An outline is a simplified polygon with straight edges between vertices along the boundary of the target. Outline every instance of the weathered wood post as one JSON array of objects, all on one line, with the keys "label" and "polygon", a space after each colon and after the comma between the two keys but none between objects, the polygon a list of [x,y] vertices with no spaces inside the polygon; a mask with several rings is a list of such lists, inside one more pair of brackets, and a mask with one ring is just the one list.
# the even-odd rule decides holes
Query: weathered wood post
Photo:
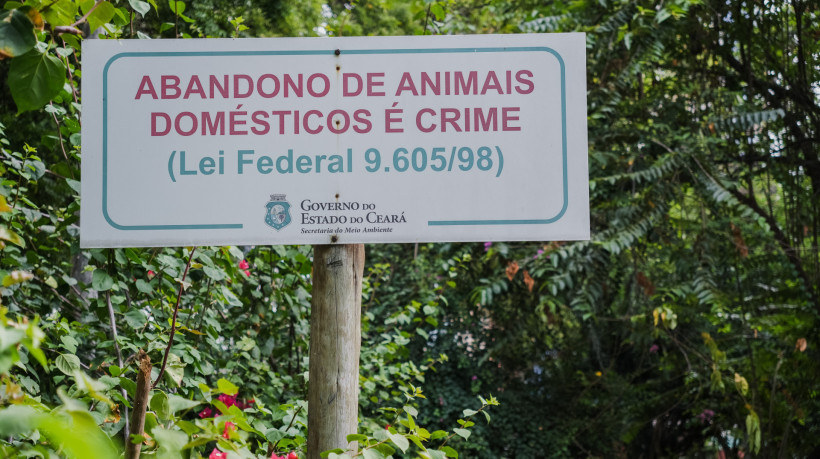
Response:
[{"label": "weathered wood post", "polygon": [[359,359],[361,342],[361,310],[362,280],[365,256],[364,244],[314,245],[313,288],[311,318],[308,408],[308,428],[307,451],[308,459],[319,459],[321,452],[332,449],[348,447],[347,435],[357,432]]}]

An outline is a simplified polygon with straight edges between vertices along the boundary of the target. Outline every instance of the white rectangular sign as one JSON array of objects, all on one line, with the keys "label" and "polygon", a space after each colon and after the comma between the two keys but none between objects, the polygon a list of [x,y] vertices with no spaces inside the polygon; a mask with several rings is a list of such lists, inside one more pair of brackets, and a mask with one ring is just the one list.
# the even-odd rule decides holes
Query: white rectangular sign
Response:
[{"label": "white rectangular sign", "polygon": [[506,35],[282,39],[126,40],[86,40],[83,44],[82,186],[81,245],[85,247],[289,244],[522,240],[573,240],[589,238],[585,60],[584,34],[522,34]]}]

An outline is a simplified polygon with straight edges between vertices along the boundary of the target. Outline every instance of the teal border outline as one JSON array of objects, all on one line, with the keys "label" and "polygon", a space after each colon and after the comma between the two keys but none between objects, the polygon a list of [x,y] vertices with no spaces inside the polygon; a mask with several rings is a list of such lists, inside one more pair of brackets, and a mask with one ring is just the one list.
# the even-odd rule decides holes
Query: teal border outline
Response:
[{"label": "teal border outline", "polygon": [[[108,93],[108,72],[112,64],[117,60],[129,57],[177,57],[210,56],[334,56],[337,52],[336,48],[327,50],[255,51],[214,51],[192,52],[128,52],[115,54],[105,64],[102,77],[103,117],[103,143],[102,210],[105,220],[114,228],[120,230],[185,230],[208,229],[242,229],[244,224],[190,224],[168,225],[122,225],[113,221],[108,212],[107,178],[108,164]],[[546,224],[554,223],[563,217],[568,207],[567,141],[566,104],[566,89],[565,64],[559,53],[548,47],[491,47],[487,48],[449,48],[427,49],[422,48],[404,49],[374,49],[340,50],[340,54],[367,55],[396,54],[435,54],[468,53],[525,52],[545,52],[555,56],[560,66],[562,134],[563,184],[563,207],[556,216],[546,219],[494,220],[453,220],[427,221],[429,226],[517,225]]]}]

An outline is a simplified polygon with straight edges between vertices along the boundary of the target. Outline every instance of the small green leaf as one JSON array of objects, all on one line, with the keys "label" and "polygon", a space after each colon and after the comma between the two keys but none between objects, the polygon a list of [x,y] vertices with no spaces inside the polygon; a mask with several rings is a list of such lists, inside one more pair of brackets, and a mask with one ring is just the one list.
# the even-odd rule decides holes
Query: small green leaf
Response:
[{"label": "small green leaf", "polygon": [[129,0],[129,3],[132,8],[143,17],[150,11],[151,6],[146,2],[139,0]]},{"label": "small green leaf", "polygon": [[34,49],[25,54],[13,59],[9,68],[8,85],[18,109],[18,114],[24,112],[41,108],[54,97],[58,95],[63,88],[66,70],[62,62],[57,58],[46,53],[41,53]]},{"label": "small green leaf", "polygon": [[114,377],[119,377],[122,372],[121,368],[119,366],[115,365],[110,365],[108,368],[110,374]]},{"label": "small green leaf", "polygon": [[346,439],[348,443],[353,442],[366,442],[367,440],[367,436],[362,434],[351,434],[346,437]]},{"label": "small green leaf", "polygon": [[417,409],[411,406],[404,406],[403,409],[406,413],[412,416],[416,417],[418,416],[418,412]]},{"label": "small green leaf", "polygon": [[452,448],[448,446],[445,446],[440,449],[445,453],[447,457],[456,458],[458,458],[458,454],[457,451]]},{"label": "small green leaf", "polygon": [[465,409],[464,411],[463,409],[463,414],[465,417],[469,417],[474,415],[478,413],[479,412],[471,409]]},{"label": "small green leaf", "polygon": [[465,429],[457,428],[453,428],[453,432],[465,439],[465,440],[468,439],[471,433],[469,430]]},{"label": "small green leaf", "polygon": [[437,439],[446,437],[448,435],[446,431],[441,430],[437,430],[432,433],[430,437],[430,440],[435,440]]}]

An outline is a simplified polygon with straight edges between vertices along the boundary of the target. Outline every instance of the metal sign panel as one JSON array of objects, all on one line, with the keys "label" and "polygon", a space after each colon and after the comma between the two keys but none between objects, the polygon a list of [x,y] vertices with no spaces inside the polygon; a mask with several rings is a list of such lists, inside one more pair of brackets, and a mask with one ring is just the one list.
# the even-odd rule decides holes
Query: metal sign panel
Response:
[{"label": "metal sign panel", "polygon": [[83,44],[83,93],[81,245],[85,247],[287,244],[589,239],[585,61],[584,34],[522,34],[463,36],[161,40],[86,40]]}]

